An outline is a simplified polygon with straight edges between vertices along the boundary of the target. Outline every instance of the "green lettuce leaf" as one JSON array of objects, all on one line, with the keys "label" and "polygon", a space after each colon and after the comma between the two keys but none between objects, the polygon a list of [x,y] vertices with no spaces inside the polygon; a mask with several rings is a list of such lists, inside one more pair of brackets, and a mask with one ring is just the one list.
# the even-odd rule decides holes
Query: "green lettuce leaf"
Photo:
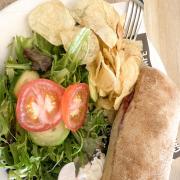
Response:
[{"label": "green lettuce leaf", "polygon": [[70,133],[64,143],[58,146],[52,147],[42,147],[38,146],[32,142],[27,132],[20,127],[16,122],[15,114],[16,98],[13,93],[13,89],[19,76],[21,75],[23,71],[32,67],[28,60],[24,56],[23,52],[25,48],[36,48],[43,53],[53,58],[51,70],[41,74],[41,77],[45,77],[53,80],[65,86],[65,87],[74,82],[84,82],[88,83],[88,72],[85,67],[80,65],[81,59],[78,59],[78,54],[89,36],[89,30],[84,28],[72,43],[67,53],[65,53],[62,47],[57,47],[50,44],[43,38],[37,34],[33,34],[33,36],[27,38],[19,36],[15,37],[13,41],[10,54],[6,64],[6,73],[1,75],[0,84],[0,167],[6,168],[8,171],[9,179],[26,179],[33,180],[31,179],[52,180],[57,179],[60,169],[66,164],[73,161],[78,165],[81,166],[85,165],[92,157],[97,148],[104,150],[105,145],[108,140],[110,132],[110,125],[102,109],[96,109],[95,104],[89,104],[89,111],[84,126],[75,133]]},{"label": "green lettuce leaf", "polygon": [[[59,60],[57,56],[54,56],[54,60],[52,65],[50,79],[51,79],[56,82],[63,85],[65,87],[74,82],[82,82],[82,79],[80,78],[79,73],[80,69],[83,70],[83,72],[81,72],[81,74],[82,76],[85,71],[85,75],[83,76],[87,75],[85,67],[81,68],[80,67],[80,64],[82,60],[82,59],[77,58],[80,56],[78,56],[80,52],[84,46],[87,42],[90,34],[90,30],[87,28],[83,28],[77,36],[73,41],[70,46],[66,53],[60,59]],[[79,71],[78,69],[79,67]]]}]

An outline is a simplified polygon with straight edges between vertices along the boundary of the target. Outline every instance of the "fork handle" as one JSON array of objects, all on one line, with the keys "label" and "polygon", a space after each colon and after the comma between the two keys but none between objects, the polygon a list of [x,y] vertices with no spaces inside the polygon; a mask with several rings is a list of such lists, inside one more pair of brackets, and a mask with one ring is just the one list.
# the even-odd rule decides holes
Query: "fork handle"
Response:
[{"label": "fork handle", "polygon": [[[143,9],[144,9],[144,0],[132,0],[133,2],[137,4]],[[128,1],[130,2],[131,0]]]}]

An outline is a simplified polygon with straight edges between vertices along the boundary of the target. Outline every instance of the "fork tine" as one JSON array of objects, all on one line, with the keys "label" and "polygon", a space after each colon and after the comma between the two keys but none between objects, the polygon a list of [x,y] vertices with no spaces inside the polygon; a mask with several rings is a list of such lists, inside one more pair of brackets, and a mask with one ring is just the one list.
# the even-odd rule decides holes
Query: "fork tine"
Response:
[{"label": "fork tine", "polygon": [[138,24],[136,30],[134,37],[134,39],[136,39],[138,34],[138,32],[140,28],[142,22],[143,14],[143,10],[142,7],[140,12]]},{"label": "fork tine", "polygon": [[125,39],[127,36],[128,32],[131,20],[133,11],[133,4],[131,0],[130,0],[128,4],[128,8],[125,20],[124,29],[125,30],[124,35]]},{"label": "fork tine", "polygon": [[140,28],[141,23],[142,19],[143,7],[143,3],[141,1],[137,0],[129,0],[127,13],[126,15],[124,27],[124,38],[132,40],[135,40],[137,36],[139,28]]},{"label": "fork tine", "polygon": [[132,39],[133,37],[133,32],[134,26],[136,26],[136,23],[135,25],[137,17],[138,13],[138,6],[134,1],[133,3],[134,5],[133,12],[130,25],[127,36],[128,39]]},{"label": "fork tine", "polygon": [[132,30],[131,35],[129,38],[131,39],[129,40],[135,39],[136,34],[138,25],[140,20],[141,11],[141,7],[137,5],[137,11],[135,17],[135,18]]}]

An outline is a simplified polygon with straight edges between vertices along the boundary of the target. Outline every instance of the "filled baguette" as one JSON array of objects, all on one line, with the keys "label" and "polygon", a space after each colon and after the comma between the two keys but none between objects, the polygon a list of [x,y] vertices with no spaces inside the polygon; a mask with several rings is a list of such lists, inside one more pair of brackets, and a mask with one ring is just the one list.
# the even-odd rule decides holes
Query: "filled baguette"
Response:
[{"label": "filled baguette", "polygon": [[167,77],[157,70],[145,66],[141,71],[134,90],[129,96],[125,98],[121,105],[113,124],[110,140],[103,173],[102,180],[168,180],[170,172],[173,154],[175,140],[176,138],[180,116],[180,96],[179,91],[175,84]]}]

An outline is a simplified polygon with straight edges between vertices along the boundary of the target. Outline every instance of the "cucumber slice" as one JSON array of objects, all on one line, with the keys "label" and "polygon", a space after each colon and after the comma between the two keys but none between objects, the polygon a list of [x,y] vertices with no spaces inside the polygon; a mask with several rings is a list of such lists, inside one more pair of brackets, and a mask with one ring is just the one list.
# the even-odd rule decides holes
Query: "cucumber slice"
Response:
[{"label": "cucumber slice", "polygon": [[22,86],[23,85],[28,82],[32,80],[37,79],[39,78],[39,74],[35,71],[25,70],[27,71],[24,71],[17,81],[14,89],[14,94],[17,96],[20,90],[20,89]]},{"label": "cucumber slice", "polygon": [[41,132],[29,132],[29,134],[31,138],[34,143],[40,146],[53,146],[60,145],[65,140],[68,135],[70,131],[66,128],[65,127],[64,123],[62,120],[55,128],[51,129]]}]

